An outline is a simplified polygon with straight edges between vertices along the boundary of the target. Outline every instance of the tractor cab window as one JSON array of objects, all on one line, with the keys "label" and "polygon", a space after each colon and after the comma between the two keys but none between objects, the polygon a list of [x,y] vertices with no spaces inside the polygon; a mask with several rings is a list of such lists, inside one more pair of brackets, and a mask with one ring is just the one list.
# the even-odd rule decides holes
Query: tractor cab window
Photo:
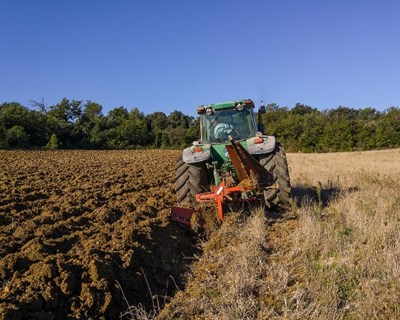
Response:
[{"label": "tractor cab window", "polygon": [[228,109],[217,111],[210,115],[206,114],[202,115],[202,128],[201,137],[203,143],[222,143],[228,141],[228,136],[230,135],[237,140],[243,140],[255,136],[255,130],[254,117],[251,108],[243,108],[242,110]]}]

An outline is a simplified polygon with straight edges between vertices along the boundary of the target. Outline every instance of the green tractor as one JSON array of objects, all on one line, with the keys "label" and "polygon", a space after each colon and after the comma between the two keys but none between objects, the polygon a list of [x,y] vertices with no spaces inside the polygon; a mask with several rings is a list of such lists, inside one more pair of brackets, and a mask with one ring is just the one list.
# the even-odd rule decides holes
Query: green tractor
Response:
[{"label": "green tractor", "polygon": [[[258,111],[258,124],[256,120],[255,105],[251,99],[199,106],[197,112],[200,117],[200,141],[194,141],[192,146],[184,149],[182,155],[178,158],[176,166],[175,190],[179,206],[183,204],[207,201],[214,201],[218,204],[219,220],[223,219],[223,202],[262,201],[267,208],[273,209],[286,208],[290,206],[291,196],[291,188],[288,168],[285,151],[281,144],[272,136],[263,135],[262,114],[266,112],[265,107],[260,107]],[[172,211],[172,217],[180,215],[179,207]]]}]

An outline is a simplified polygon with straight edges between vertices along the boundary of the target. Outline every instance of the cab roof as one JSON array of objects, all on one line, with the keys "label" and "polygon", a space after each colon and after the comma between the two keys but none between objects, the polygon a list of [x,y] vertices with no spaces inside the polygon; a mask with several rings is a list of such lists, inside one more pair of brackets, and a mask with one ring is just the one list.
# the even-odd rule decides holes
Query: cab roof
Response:
[{"label": "cab roof", "polygon": [[210,104],[206,106],[203,107],[207,108],[211,108],[210,107],[214,110],[229,109],[235,108],[236,106],[240,104],[244,105],[248,107],[254,107],[254,104],[252,100],[248,99],[243,99],[245,100],[238,100],[225,102],[213,104]]}]

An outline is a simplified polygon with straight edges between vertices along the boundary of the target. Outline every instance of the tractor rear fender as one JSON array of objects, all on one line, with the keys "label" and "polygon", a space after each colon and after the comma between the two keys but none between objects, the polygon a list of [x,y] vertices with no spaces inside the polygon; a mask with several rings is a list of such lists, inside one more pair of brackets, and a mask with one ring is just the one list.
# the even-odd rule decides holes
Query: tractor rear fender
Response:
[{"label": "tractor rear fender", "polygon": [[[269,153],[274,151],[275,150],[276,140],[274,136],[270,136],[262,135],[262,136],[254,138],[255,137],[246,140],[247,150],[249,153],[253,155],[257,155]],[[260,139],[261,137],[262,141]]]},{"label": "tractor rear fender", "polygon": [[187,148],[183,150],[182,158],[184,162],[189,164],[194,163],[202,162],[207,160],[211,158],[211,154],[210,147],[212,147],[208,144],[200,145],[198,145]]}]

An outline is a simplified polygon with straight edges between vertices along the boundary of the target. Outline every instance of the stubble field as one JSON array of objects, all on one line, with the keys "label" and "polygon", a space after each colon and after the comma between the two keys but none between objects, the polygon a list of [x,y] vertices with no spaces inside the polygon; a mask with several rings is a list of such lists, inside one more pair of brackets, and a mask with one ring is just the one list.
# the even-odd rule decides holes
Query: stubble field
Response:
[{"label": "stubble field", "polygon": [[0,319],[117,319],[128,310],[124,318],[151,318],[157,312],[160,319],[337,319],[400,318],[399,295],[400,255],[400,150],[326,154],[287,154],[295,199],[291,210],[285,213],[256,211],[249,217],[234,213],[229,214],[221,228],[211,234],[208,240],[197,243],[193,235],[168,221],[169,209],[175,202],[172,185],[178,151],[0,151]]},{"label": "stubble field", "polygon": [[288,154],[294,202],[292,209],[284,213],[257,211],[250,217],[245,219],[237,213],[232,213],[211,239],[203,244],[203,255],[194,264],[185,290],[178,292],[173,300],[161,312],[160,319],[365,319],[400,319],[400,149],[364,152],[320,154]]}]

